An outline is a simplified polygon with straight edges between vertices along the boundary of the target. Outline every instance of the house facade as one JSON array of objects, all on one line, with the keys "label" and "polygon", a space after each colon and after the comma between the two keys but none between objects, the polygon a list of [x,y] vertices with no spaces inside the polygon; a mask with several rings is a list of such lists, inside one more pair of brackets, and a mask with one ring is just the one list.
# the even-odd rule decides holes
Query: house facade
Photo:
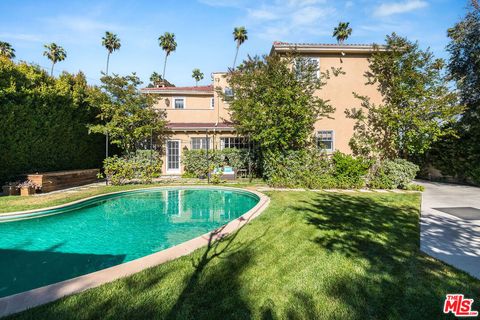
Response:
[{"label": "house facade", "polygon": [[[182,162],[182,154],[185,150],[202,149],[245,148],[247,144],[245,139],[237,135],[233,126],[230,122],[228,103],[221,98],[216,90],[220,90],[226,94],[230,93],[224,72],[213,72],[212,77],[212,84],[208,86],[188,87],[163,87],[142,89],[143,93],[159,96],[156,108],[166,110],[170,134],[165,147],[162,172],[167,175],[178,175],[183,173]],[[369,59],[375,48],[371,45],[304,44],[303,44],[275,42],[272,47],[270,54],[284,54],[293,51],[317,64],[320,71],[332,70],[331,68],[341,68],[344,73],[336,77],[331,77],[323,88],[315,94],[326,100],[337,109],[329,118],[319,119],[315,124],[313,133],[317,140],[317,145],[329,152],[337,150],[346,153],[351,153],[348,143],[353,134],[354,121],[345,117],[345,110],[354,107],[359,107],[359,101],[353,97],[353,92],[369,96],[374,103],[381,103],[381,95],[375,86],[365,84],[366,80],[364,75],[369,69]]]}]

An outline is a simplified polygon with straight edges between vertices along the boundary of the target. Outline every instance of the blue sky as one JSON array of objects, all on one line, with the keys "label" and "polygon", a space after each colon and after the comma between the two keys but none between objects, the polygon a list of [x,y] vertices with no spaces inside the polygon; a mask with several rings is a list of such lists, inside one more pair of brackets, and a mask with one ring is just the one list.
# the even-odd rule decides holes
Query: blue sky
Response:
[{"label": "blue sky", "polygon": [[331,36],[333,27],[340,21],[350,21],[354,33],[347,43],[381,43],[386,35],[394,31],[413,40],[418,40],[423,48],[429,46],[438,57],[447,57],[444,48],[447,43],[446,30],[465,14],[469,0],[351,0],[347,1],[335,0],[249,0],[133,1],[77,1],[1,0],[0,5],[0,41],[10,42],[16,50],[17,59],[36,63],[48,69],[51,63],[43,56],[43,43],[56,42],[67,50],[67,59],[56,66],[56,75],[63,70],[74,72],[81,70],[85,72],[90,83],[98,84],[101,70],[105,69],[107,51],[101,46],[101,38],[107,30],[118,34],[122,43],[120,51],[114,53],[110,60],[110,71],[124,75],[135,71],[147,83],[151,71],[162,71],[164,54],[158,45],[158,36],[166,31],[175,33],[178,44],[177,51],[170,56],[167,67],[166,78],[177,85],[195,85],[190,73],[193,68],[200,68],[206,75],[201,84],[210,84],[210,72],[226,70],[233,62],[235,46],[232,36],[233,27],[243,25],[247,28],[249,39],[240,49],[239,60],[251,55],[268,53],[273,41],[308,42],[330,43],[335,41]]}]

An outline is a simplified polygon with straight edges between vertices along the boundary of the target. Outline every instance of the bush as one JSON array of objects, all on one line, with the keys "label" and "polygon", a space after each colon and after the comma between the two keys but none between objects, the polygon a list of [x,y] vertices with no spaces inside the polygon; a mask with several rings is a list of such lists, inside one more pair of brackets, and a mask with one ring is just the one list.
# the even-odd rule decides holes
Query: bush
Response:
[{"label": "bush", "polygon": [[371,166],[371,162],[361,157],[354,157],[337,151],[332,155],[333,171],[333,177],[336,182],[336,188],[362,188],[365,184],[365,178],[367,175]]},{"label": "bush", "polygon": [[394,160],[386,160],[380,163],[375,170],[373,170],[371,178],[369,182],[369,186],[373,188],[384,189],[393,189],[395,188],[406,189],[408,185],[412,182],[416,175],[419,170],[418,166],[404,159],[396,159]]},{"label": "bush", "polygon": [[132,180],[137,179],[143,183],[151,183],[154,178],[158,177],[161,173],[162,162],[159,156],[155,151],[143,150],[123,157],[113,156],[104,160],[104,172],[108,180],[114,185],[119,185],[124,184]]},{"label": "bush", "polygon": [[327,155],[316,150],[307,150],[305,151],[293,151],[281,156],[272,156],[267,158],[264,164],[264,174],[268,184],[274,187],[299,188],[319,189],[340,188],[361,188],[364,184],[364,178],[367,174],[371,163],[360,157],[356,158],[336,151],[329,159]]},{"label": "bush", "polygon": [[202,149],[198,150],[188,150],[183,152],[183,157],[182,162],[184,166],[184,177],[194,177],[205,176],[215,168],[218,168],[227,165],[231,166],[236,169],[247,168],[249,159],[248,150],[227,148],[222,150],[208,150],[208,161],[207,158],[207,151]]}]

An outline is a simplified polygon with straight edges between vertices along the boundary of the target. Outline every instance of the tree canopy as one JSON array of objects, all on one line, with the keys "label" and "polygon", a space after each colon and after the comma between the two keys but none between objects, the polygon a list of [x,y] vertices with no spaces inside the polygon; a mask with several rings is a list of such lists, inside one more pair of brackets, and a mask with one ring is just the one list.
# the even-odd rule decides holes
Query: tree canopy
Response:
[{"label": "tree canopy", "polygon": [[[233,96],[222,93],[223,98],[228,101],[231,118],[239,134],[246,136],[259,147],[260,152],[265,156],[282,154],[292,150],[299,150],[310,146],[314,123],[320,118],[328,116],[334,109],[328,102],[315,95],[314,92],[322,87],[329,76],[327,71],[318,76],[318,66],[304,59],[292,56],[282,57],[278,55],[259,57],[249,58],[236,69],[227,74],[228,85],[233,90]],[[291,66],[294,65],[302,70],[301,75]]]},{"label": "tree canopy", "polygon": [[366,74],[367,84],[377,86],[382,95],[383,99],[380,103],[375,103],[367,96],[354,94],[360,101],[361,108],[353,108],[345,112],[348,117],[356,120],[354,135],[350,142],[350,146],[355,154],[391,159],[399,157],[407,159],[422,154],[431,147],[432,143],[440,137],[449,133],[446,124],[455,122],[461,110],[455,93],[450,90],[447,80],[444,76],[444,60],[436,59],[429,50],[421,50],[417,44],[394,33],[386,37],[386,47],[377,47],[370,60],[370,69]]},{"label": "tree canopy", "polygon": [[101,78],[102,85],[101,86],[102,92],[98,92],[92,99],[93,103],[99,107],[101,113],[97,116],[101,123],[89,126],[90,132],[97,133],[108,134],[110,138],[111,143],[117,145],[127,153],[133,152],[143,145],[149,139],[153,136],[159,144],[163,143],[166,122],[165,119],[166,116],[165,111],[154,108],[155,99],[152,95],[142,94],[137,87],[142,83],[136,75],[132,74],[127,76],[105,76]]}]

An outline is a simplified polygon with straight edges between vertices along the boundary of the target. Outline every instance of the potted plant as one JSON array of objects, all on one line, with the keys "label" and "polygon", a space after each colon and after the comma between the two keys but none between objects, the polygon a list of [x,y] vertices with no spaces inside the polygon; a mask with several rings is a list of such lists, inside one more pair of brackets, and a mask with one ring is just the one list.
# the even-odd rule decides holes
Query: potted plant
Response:
[{"label": "potted plant", "polygon": [[2,190],[4,195],[6,196],[10,196],[19,195],[19,191],[18,186],[19,182],[17,181],[15,182],[8,182],[6,185],[2,186]]},{"label": "potted plant", "polygon": [[37,189],[39,189],[37,185],[32,181],[31,180],[27,180],[23,182],[19,184],[18,184],[17,188],[20,189],[20,195],[22,196],[26,196],[33,195]]}]

